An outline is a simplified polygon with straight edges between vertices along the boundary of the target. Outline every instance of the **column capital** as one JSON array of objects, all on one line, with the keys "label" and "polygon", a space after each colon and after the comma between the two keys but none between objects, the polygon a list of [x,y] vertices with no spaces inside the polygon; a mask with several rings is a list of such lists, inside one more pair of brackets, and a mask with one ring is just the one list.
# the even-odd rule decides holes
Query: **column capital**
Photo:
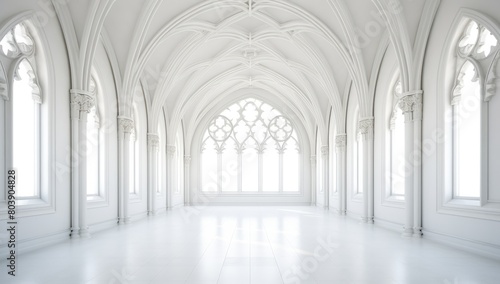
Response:
[{"label": "column capital", "polygon": [[175,145],[167,145],[167,152],[169,157],[172,158],[176,152],[176,150],[177,150]]},{"label": "column capital", "polygon": [[7,83],[2,79],[0,79],[0,98],[1,98],[6,101],[10,100],[9,99],[7,89]]},{"label": "column capital", "polygon": [[190,165],[192,159],[190,155],[185,155],[184,158],[185,165]]},{"label": "column capital", "polygon": [[321,147],[321,152],[322,156],[327,156],[329,153],[329,146],[325,146],[327,145]]},{"label": "column capital", "polygon": [[337,134],[335,138],[335,145],[337,149],[337,151],[341,150],[346,147],[347,143],[347,134]]},{"label": "column capital", "polygon": [[70,91],[71,97],[71,104],[77,106],[78,106],[78,110],[84,112],[89,113],[91,109],[95,106],[95,96],[96,95],[91,92],[82,90],[71,89]]},{"label": "column capital", "polygon": [[312,155],[311,154],[310,159],[311,164],[315,165],[317,161],[316,155]]},{"label": "column capital", "polygon": [[159,136],[157,134],[153,133],[149,133],[147,134],[148,142],[148,146],[154,150],[154,151],[158,151],[159,149]]},{"label": "column capital", "polygon": [[122,131],[125,133],[131,134],[133,132],[134,128],[135,127],[134,122],[131,118],[120,116],[119,118],[118,116],[118,121],[121,132]]},{"label": "column capital", "polygon": [[373,136],[374,122],[374,118],[372,117],[368,117],[370,118],[361,118],[358,123],[358,133],[361,137],[364,140],[368,140],[372,138]]},{"label": "column capital", "polygon": [[398,105],[402,111],[405,116],[405,122],[421,119],[422,105],[422,97],[423,91],[418,90],[416,91],[412,91],[404,93],[400,99]]}]

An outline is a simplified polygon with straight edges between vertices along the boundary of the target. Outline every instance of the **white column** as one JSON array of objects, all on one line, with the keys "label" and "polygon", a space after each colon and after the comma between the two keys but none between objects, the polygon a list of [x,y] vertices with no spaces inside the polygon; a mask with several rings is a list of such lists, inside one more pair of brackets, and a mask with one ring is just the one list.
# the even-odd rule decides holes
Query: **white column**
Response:
[{"label": "white column", "polygon": [[[171,208],[172,206],[172,193],[174,190],[175,183],[174,182],[174,177],[175,173],[174,169],[175,165],[175,161],[176,146],[174,145],[167,145],[167,163],[168,171],[167,182],[168,186],[167,191],[167,208]],[[217,161],[219,162],[217,163],[221,165],[221,161]]]},{"label": "white column", "polygon": [[363,220],[366,223],[370,223],[370,224],[374,222],[374,203],[373,180],[373,130],[374,118],[364,118],[360,120],[358,126],[361,138],[360,142],[362,143],[361,154],[363,158],[361,162],[362,170],[362,179],[364,207]]},{"label": "white column", "polygon": [[184,175],[184,203],[185,205],[189,203],[190,198],[189,193],[190,195],[190,174],[191,156],[189,155],[185,155],[184,158],[184,168],[185,166]]},{"label": "white column", "polygon": [[414,172],[414,211],[415,209],[414,218],[414,237],[422,238],[422,208],[423,204],[422,195],[422,110],[423,106],[422,102],[423,92],[421,91],[417,91],[416,96],[413,114],[414,124],[414,153],[418,154],[414,158],[415,163]]},{"label": "white column", "polygon": [[80,151],[79,156],[80,161],[79,166],[79,190],[80,194],[79,201],[79,220],[80,228],[79,233],[80,237],[84,238],[91,237],[88,230],[87,219],[87,154],[88,151],[87,146],[87,112],[81,109],[80,113],[79,128]]},{"label": "white column", "polygon": [[336,182],[338,198],[338,212],[341,216],[346,214],[346,190],[345,183],[346,179],[345,175],[346,171],[345,172],[346,167],[345,163],[346,159],[346,150],[347,134],[341,134],[336,136],[335,144],[336,146],[336,175],[337,179]]},{"label": "white column", "polygon": [[130,182],[129,178],[131,165],[130,164],[130,143],[131,135],[134,129],[134,122],[132,119],[124,117],[118,117],[119,123],[119,133],[120,161],[119,196],[119,224],[125,224],[129,223],[130,219],[128,210],[130,186]]},{"label": "white column", "polygon": [[[72,185],[76,185],[76,190],[74,187],[72,191],[73,198],[72,203],[73,207],[72,214],[73,212],[72,220],[78,228],[78,233],[79,237],[86,238],[90,237],[87,222],[87,164],[87,115],[95,104],[95,97],[91,92],[80,90],[71,90],[72,122],[72,133],[73,159],[77,159],[73,163],[73,171],[72,176],[74,179]],[[76,236],[76,227],[72,229],[72,236]]]},{"label": "white column", "polygon": [[71,171],[71,238],[78,238],[79,236],[80,225],[79,224],[79,201],[80,197],[79,188],[79,140],[79,128],[80,108],[80,104],[81,98],[79,94],[72,92],[71,97],[71,166],[72,170]]},{"label": "white column", "polygon": [[310,157],[311,173],[311,203],[312,205],[316,205],[316,197],[317,193],[316,182],[317,177],[316,172],[316,164],[317,160],[315,155],[311,155]]},{"label": "white column", "polygon": [[157,190],[158,184],[158,178],[157,174],[158,170],[158,161],[159,139],[159,135],[152,133],[148,133],[148,215],[154,215],[156,210],[155,207],[155,198]]},{"label": "white column", "polygon": [[422,201],[421,196],[421,183],[420,179],[421,173],[421,156],[418,152],[420,148],[419,146],[421,139],[421,119],[422,97],[422,91],[406,92],[400,100],[399,105],[405,117],[405,160],[406,164],[405,177],[405,206],[406,212],[403,236],[408,237],[419,237],[422,235],[421,212]]},{"label": "white column", "polygon": [[329,196],[330,190],[328,182],[329,180],[329,146],[323,146],[321,147],[321,151],[322,167],[323,173],[322,177],[323,177],[322,183],[324,196],[324,208],[327,209],[329,208]]}]

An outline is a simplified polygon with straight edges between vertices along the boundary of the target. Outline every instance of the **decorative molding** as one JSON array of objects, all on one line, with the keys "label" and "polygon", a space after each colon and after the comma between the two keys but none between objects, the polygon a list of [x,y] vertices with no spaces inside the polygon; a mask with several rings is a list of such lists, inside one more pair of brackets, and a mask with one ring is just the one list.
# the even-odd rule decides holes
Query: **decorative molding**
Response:
[{"label": "decorative molding", "polygon": [[369,139],[373,137],[374,119],[375,118],[362,118],[364,119],[360,119],[358,125],[358,135],[362,137],[361,138],[365,140]]},{"label": "decorative molding", "polygon": [[489,73],[487,74],[486,85],[485,97],[484,100],[488,102],[494,95],[496,95],[500,85],[500,49],[496,54],[491,65]]},{"label": "decorative molding", "polygon": [[133,131],[135,127],[134,122],[132,119],[125,117],[118,117],[118,121],[121,132],[122,131],[125,133],[129,133],[130,135]]},{"label": "decorative molding", "polygon": [[8,88],[6,82],[4,80],[0,80],[0,96],[3,100],[7,101],[9,100],[8,93]]},{"label": "decorative molding", "polygon": [[[405,116],[405,120],[411,119],[411,121],[421,119],[422,103],[422,96],[423,92],[420,90],[415,91],[404,93],[400,100],[398,104],[399,107],[402,111]],[[410,118],[408,118],[407,114],[411,114]]]},{"label": "decorative molding", "polygon": [[336,148],[345,148],[347,144],[347,134],[340,134],[335,137],[335,144]]},{"label": "decorative molding", "polygon": [[190,155],[185,155],[184,158],[184,162],[186,166],[189,166],[191,162],[192,158]]},{"label": "decorative molding", "polygon": [[33,101],[39,104],[42,104],[42,97],[40,88],[37,82],[37,80],[34,74],[30,75],[30,82],[29,84],[32,89],[32,97]]},{"label": "decorative molding", "polygon": [[316,155],[312,155],[311,154],[310,159],[311,164],[315,165],[317,161],[317,159]]},{"label": "decorative molding", "polygon": [[389,124],[389,128],[391,131],[396,129],[397,114],[398,114],[397,110],[395,109],[394,109],[391,115],[390,121]]},{"label": "decorative molding", "polygon": [[90,92],[79,90],[72,89],[70,90],[71,96],[71,104],[73,105],[77,105],[79,110],[83,112],[90,113],[90,111],[95,105],[95,99],[94,95]]},{"label": "decorative molding", "polygon": [[100,119],[99,115],[95,114],[94,117],[94,126],[96,129],[100,129],[101,123],[100,124]]},{"label": "decorative molding", "polygon": [[171,158],[175,155],[176,151],[177,150],[175,145],[167,145],[167,152],[170,158],[171,156]]},{"label": "decorative molding", "polygon": [[414,92],[410,92],[404,93],[402,97],[401,97],[398,105],[403,112],[403,114],[405,114],[409,112],[413,112],[415,108],[416,104],[421,103],[422,101],[422,91],[412,91]]},{"label": "decorative molding", "polygon": [[322,146],[321,148],[321,152],[322,156],[327,156],[329,153],[329,146]]},{"label": "decorative molding", "polygon": [[152,133],[148,133],[147,135],[148,141],[148,146],[152,148],[154,149],[152,150],[158,151],[159,147],[159,136],[156,134]]}]

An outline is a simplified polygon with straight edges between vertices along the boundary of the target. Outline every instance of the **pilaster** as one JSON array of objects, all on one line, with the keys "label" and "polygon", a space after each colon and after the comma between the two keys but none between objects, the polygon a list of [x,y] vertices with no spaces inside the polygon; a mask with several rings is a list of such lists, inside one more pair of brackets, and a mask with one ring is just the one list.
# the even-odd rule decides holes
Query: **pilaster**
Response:
[{"label": "pilaster", "polygon": [[422,99],[422,91],[405,92],[398,105],[402,111],[405,118],[405,156],[406,164],[409,166],[405,172],[405,208],[406,212],[403,236],[408,237],[419,237],[422,235],[421,220],[421,214],[422,207],[421,200],[421,155],[416,152],[420,149],[419,144],[421,140]]},{"label": "pilaster", "polygon": [[157,177],[158,169],[158,163],[159,141],[159,136],[154,133],[148,133],[148,184],[148,215],[155,215],[155,197],[158,190],[158,175]]},{"label": "pilaster", "polygon": [[130,185],[129,177],[131,165],[130,164],[130,157],[131,137],[134,130],[134,121],[127,117],[118,117],[119,131],[120,162],[119,196],[119,224],[126,224],[130,222],[129,212],[128,208],[129,204],[130,187],[134,185]]},{"label": "pilaster", "polygon": [[358,126],[358,136],[360,137],[361,149],[361,155],[362,159],[361,164],[362,171],[361,171],[363,191],[364,212],[362,218],[364,222],[370,224],[374,222],[374,203],[373,180],[373,139],[374,119],[373,117],[360,119]]},{"label": "pilaster", "polygon": [[341,216],[346,214],[346,190],[345,183],[346,179],[345,174],[346,173],[345,169],[347,137],[347,134],[340,134],[335,137],[336,155],[336,183],[338,198],[338,212]]},{"label": "pilaster", "polygon": [[72,237],[76,237],[76,231],[79,237],[86,238],[90,237],[87,222],[87,149],[86,145],[87,141],[87,117],[89,112],[95,105],[95,94],[87,91],[70,89],[71,101],[71,125],[72,151],[77,155],[72,155],[73,159],[72,164],[73,168],[72,173]]}]

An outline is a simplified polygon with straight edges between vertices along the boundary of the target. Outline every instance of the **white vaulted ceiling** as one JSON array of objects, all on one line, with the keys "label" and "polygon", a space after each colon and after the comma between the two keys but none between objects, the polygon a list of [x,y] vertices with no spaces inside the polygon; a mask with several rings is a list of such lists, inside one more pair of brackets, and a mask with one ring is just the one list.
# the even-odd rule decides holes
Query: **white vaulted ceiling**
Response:
[{"label": "white vaulted ceiling", "polygon": [[[117,0],[108,2],[112,5],[104,20],[103,30],[114,52],[109,52],[116,60],[122,83],[119,96],[130,97],[138,84],[142,84],[149,98],[149,126],[155,125],[163,106],[168,117],[169,128],[176,129],[181,119],[186,124],[196,125],[213,103],[231,99],[232,95],[242,90],[249,90],[275,96],[295,112],[308,128],[318,126],[321,132],[326,130],[331,110],[336,123],[343,124],[348,100],[346,89],[352,84],[361,105],[364,100],[371,101],[368,95],[372,70],[377,64],[377,53],[388,46],[388,34],[375,2],[389,2],[364,0],[186,0]],[[412,11],[405,14],[408,37],[414,39],[425,1],[399,0],[403,11]],[[81,11],[89,11],[91,1],[70,1],[69,7],[78,37],[82,34],[88,21],[95,20]]]}]

